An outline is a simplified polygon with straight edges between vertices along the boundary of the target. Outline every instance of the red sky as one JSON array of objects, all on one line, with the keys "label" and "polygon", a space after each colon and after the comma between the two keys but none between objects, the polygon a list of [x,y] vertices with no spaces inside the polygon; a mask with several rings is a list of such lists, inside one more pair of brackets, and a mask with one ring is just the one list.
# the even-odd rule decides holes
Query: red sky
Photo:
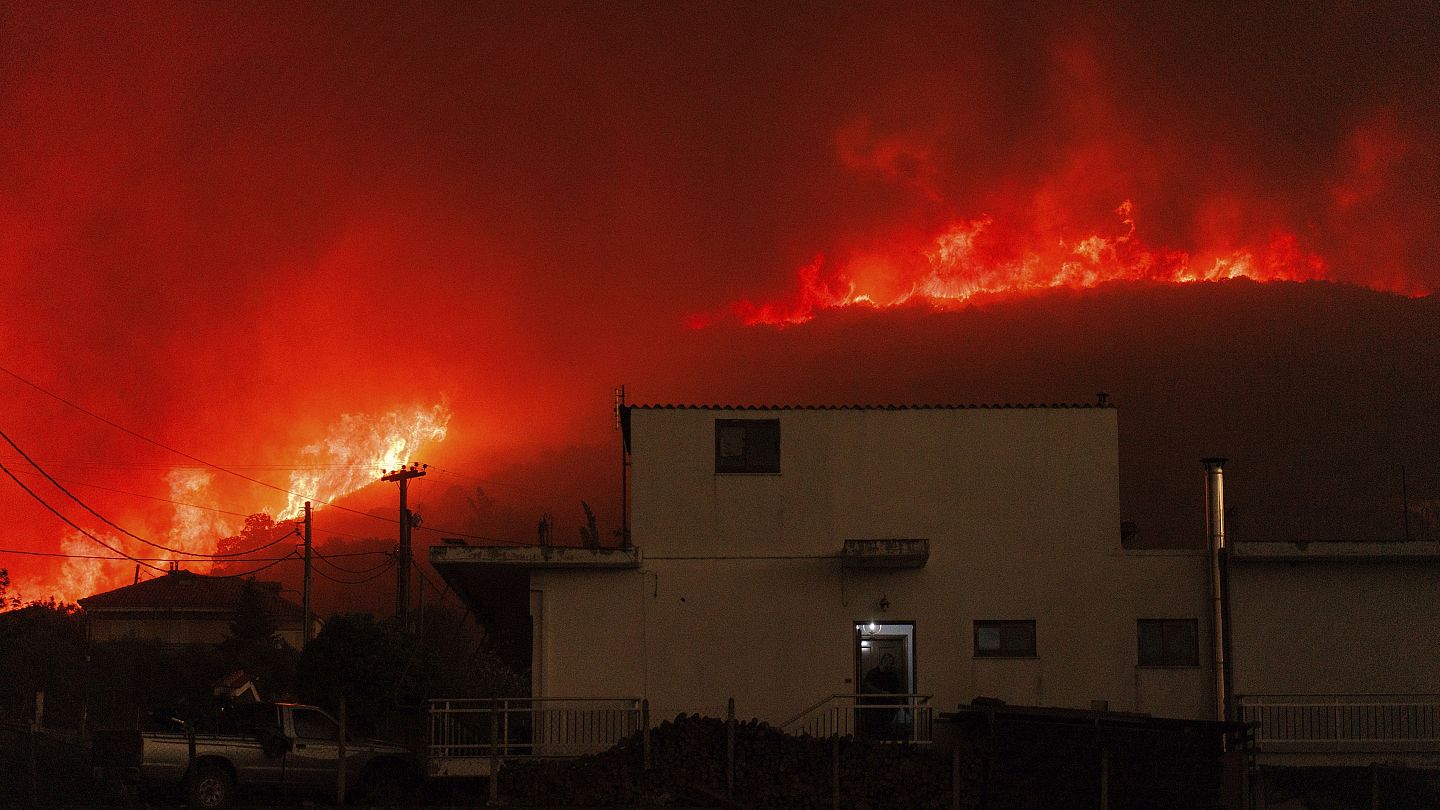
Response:
[{"label": "red sky", "polygon": [[[1191,526],[1199,455],[1231,453],[1269,533],[1381,532],[1401,465],[1425,498],[1438,498],[1435,421],[1440,229],[1440,18],[1429,4],[1311,3],[1261,9],[1214,4],[997,4],[893,8],[893,4],[420,4],[401,7],[311,3],[81,5],[15,2],[0,9],[0,365],[111,420],[187,453],[280,485],[341,420],[442,404],[451,414],[445,437],[419,452],[441,470],[416,486],[429,525],[527,539],[542,511],[554,513],[560,538],[576,535],[582,496],[614,527],[617,461],[609,389],[622,381],[638,401],[1088,401],[1103,388],[1121,405],[1124,506],[1153,542],[1178,542]],[[139,441],[0,375],[0,428],[106,517],[153,540],[176,530],[172,506],[94,487],[173,498],[166,474],[194,463]],[[848,292],[893,302],[924,280],[945,234],[968,233],[986,223],[967,260],[944,271],[989,290],[1018,286],[1015,267],[1054,271],[1097,235],[1123,278],[1151,278],[1178,255],[1202,273],[1244,255],[1256,278],[1318,278],[1355,286],[1127,283],[1091,291],[988,295],[938,312],[918,298],[892,310],[825,307]],[[59,552],[66,528],[3,477],[4,549]],[[239,513],[278,508],[284,496],[219,472],[194,501]],[[0,551],[0,563],[30,597],[54,588],[58,562]],[[1314,516],[1355,478],[1371,488],[1363,503],[1323,522]],[[320,525],[360,536],[391,531],[381,522],[321,511]],[[352,502],[360,510],[393,508],[393,487],[371,487]],[[104,528],[51,490],[44,497],[93,530]],[[795,325],[744,327],[759,311]],[[494,503],[465,504],[477,483]]]}]

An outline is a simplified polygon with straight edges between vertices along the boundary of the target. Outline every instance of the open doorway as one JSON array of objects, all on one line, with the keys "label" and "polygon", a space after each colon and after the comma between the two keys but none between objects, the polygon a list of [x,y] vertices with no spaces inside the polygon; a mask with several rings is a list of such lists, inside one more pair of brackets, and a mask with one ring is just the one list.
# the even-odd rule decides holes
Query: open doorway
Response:
[{"label": "open doorway", "polygon": [[917,678],[915,659],[915,622],[854,622],[855,649],[855,681],[858,707],[870,707],[859,709],[856,719],[856,732],[863,736],[882,739],[893,739],[905,732],[901,726],[909,721],[911,700],[905,696],[917,694]]}]

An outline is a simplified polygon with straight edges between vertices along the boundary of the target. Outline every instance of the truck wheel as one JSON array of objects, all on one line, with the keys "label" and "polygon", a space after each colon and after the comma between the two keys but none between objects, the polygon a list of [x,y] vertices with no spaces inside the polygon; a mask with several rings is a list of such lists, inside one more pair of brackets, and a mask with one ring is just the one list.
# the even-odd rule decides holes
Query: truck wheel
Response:
[{"label": "truck wheel", "polygon": [[187,779],[184,786],[185,797],[188,805],[213,810],[224,807],[230,803],[233,797],[233,784],[228,772],[218,766],[203,765],[196,768]]}]

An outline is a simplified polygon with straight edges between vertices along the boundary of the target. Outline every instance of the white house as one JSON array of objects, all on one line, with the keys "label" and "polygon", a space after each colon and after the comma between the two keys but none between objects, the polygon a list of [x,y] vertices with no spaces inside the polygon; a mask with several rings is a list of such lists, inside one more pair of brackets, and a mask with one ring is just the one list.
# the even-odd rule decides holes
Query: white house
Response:
[{"label": "white house", "polygon": [[1202,551],[1138,551],[1121,548],[1116,409],[1104,405],[763,407],[629,406],[622,413],[629,474],[631,549],[477,548],[453,543],[431,547],[430,560],[448,581],[529,655],[534,696],[573,697],[644,696],[658,718],[685,711],[721,715],[732,697],[741,716],[795,723],[832,697],[878,691],[866,677],[889,652],[898,690],[943,711],[985,696],[1020,704],[1133,711],[1180,717],[1213,718],[1215,701],[1206,554]]},{"label": "white house", "polygon": [[1258,764],[1262,767],[1360,767],[1375,764],[1428,769],[1440,769],[1440,658],[1435,649],[1440,629],[1440,544],[1429,542],[1288,543],[1276,542],[1235,543],[1227,551],[1233,699],[1239,719],[1256,724]]}]

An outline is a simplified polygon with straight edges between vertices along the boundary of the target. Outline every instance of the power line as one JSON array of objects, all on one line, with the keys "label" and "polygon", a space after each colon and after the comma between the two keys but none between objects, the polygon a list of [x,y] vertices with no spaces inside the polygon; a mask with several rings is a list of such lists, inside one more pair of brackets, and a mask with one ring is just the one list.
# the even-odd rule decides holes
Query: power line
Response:
[{"label": "power line", "polygon": [[385,521],[387,519],[364,512],[333,504],[313,496],[306,496],[207,461],[146,436],[83,407],[32,382],[7,368],[0,366],[0,371],[10,376],[37,391],[131,436],[209,468],[230,474],[255,484],[289,495],[301,498],[307,497],[319,503],[344,511]]},{"label": "power line", "polygon": [[243,556],[273,545],[286,535],[259,547],[243,551],[220,554],[210,554],[173,548],[144,538],[120,526],[99,513],[67,489],[40,466],[1,429],[0,438],[6,442],[55,487],[99,520],[120,532],[144,544],[167,552],[200,558],[215,559]]},{"label": "power line", "polygon": [[[310,500],[337,510],[358,515],[388,523],[399,525],[399,519],[389,518],[336,504],[313,496],[303,495],[223,466],[207,461],[146,436],[96,413],[29,380],[1,365],[0,371],[29,387],[99,421],[131,436],[209,468],[235,476],[255,484],[295,497]],[[422,524],[413,528],[452,537],[477,540],[497,545],[516,546],[529,545],[521,541],[510,541],[448,529],[426,526]]]},{"label": "power line", "polygon": [[[212,561],[198,560],[177,560],[167,557],[145,557],[93,555],[59,552],[50,552],[5,548],[0,548],[0,553],[14,554],[28,556],[73,559],[83,559],[109,561],[160,562],[199,563]],[[293,552],[281,557],[252,558],[218,561],[213,561],[213,565],[230,565],[242,563],[265,562],[279,562],[294,556]],[[168,569],[155,567],[162,573]]]},{"label": "power line", "polygon": [[[53,479],[75,486],[83,487],[160,502],[232,516],[244,518],[251,517],[254,513],[244,513],[170,499],[158,496],[149,495],[66,478],[57,478]],[[17,470],[18,475],[41,476],[41,473],[23,470]]]},{"label": "power line", "polygon": [[334,577],[326,573],[321,568],[314,568],[313,572],[317,575],[329,581],[343,585],[355,585],[367,583],[387,574],[393,563],[386,563],[381,569],[369,576],[358,580],[347,580]]},{"label": "power line", "polygon": [[[338,570],[345,573],[358,575],[363,574],[370,573],[393,564],[393,560],[387,560],[369,568],[359,569],[352,569],[341,566],[334,562],[326,556],[314,551],[314,557],[324,561],[329,565]],[[390,552],[384,552],[388,556]]]},{"label": "power line", "polygon": [[275,566],[282,562],[291,559],[299,559],[299,555],[293,552],[283,558],[278,558],[267,564],[251,570],[234,574],[225,574],[221,575],[209,574],[204,576],[217,579],[224,578],[238,578],[250,576]]},{"label": "power line", "polygon": [[117,548],[110,545],[76,524],[57,510],[22,482],[6,467],[0,462],[0,469],[28,494],[48,510],[74,529],[101,546],[125,558],[157,571],[164,571],[165,569],[129,555]]}]

